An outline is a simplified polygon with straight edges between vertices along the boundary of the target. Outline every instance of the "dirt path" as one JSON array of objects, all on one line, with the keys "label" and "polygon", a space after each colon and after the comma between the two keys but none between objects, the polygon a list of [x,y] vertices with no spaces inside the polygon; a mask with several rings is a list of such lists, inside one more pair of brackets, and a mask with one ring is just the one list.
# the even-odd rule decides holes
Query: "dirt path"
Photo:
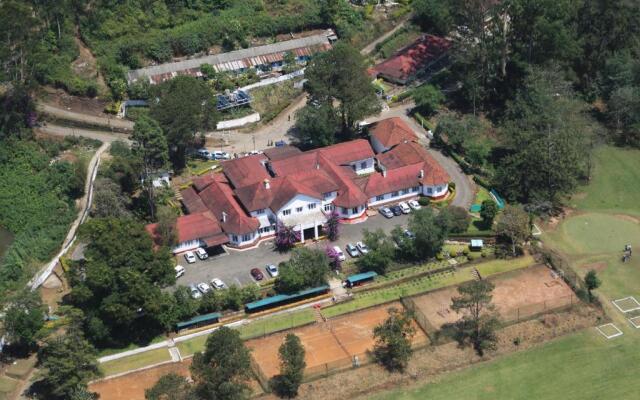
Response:
[{"label": "dirt path", "polygon": [[374,51],[377,44],[382,42],[392,35],[400,29],[404,27],[410,18],[411,17],[407,17],[395,27],[390,31],[384,34],[369,44],[361,50],[361,54],[366,56],[367,55]]},{"label": "dirt path", "polygon": [[84,114],[64,109],[40,102],[38,104],[38,110],[43,113],[60,119],[73,121],[81,123],[102,126],[110,129],[114,128],[126,130],[133,130],[134,123],[130,121],[108,116],[102,117]]},{"label": "dirt path", "polygon": [[108,88],[98,68],[96,59],[91,51],[81,39],[78,26],[76,26],[74,40],[79,50],[79,56],[72,64],[72,69],[79,75],[87,79],[95,79],[97,83],[99,93],[102,97],[108,93]]},{"label": "dirt path", "polygon": [[40,127],[35,130],[36,133],[40,133],[58,136],[80,136],[92,139],[100,140],[104,143],[110,143],[117,140],[128,142],[130,142],[128,135],[106,131],[91,130],[87,129],[66,127],[53,124],[47,124],[44,126]]}]

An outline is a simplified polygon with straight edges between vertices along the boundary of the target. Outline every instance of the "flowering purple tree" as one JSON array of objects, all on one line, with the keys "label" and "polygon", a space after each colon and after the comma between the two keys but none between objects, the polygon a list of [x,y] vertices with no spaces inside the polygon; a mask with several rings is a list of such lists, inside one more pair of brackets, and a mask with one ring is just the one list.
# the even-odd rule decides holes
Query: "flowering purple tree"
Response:
[{"label": "flowering purple tree", "polygon": [[336,241],[339,237],[340,234],[339,229],[339,216],[337,212],[333,210],[330,215],[329,215],[324,227],[327,236],[330,241]]},{"label": "flowering purple tree", "polygon": [[275,240],[276,248],[280,251],[286,251],[292,248],[296,243],[300,241],[300,233],[293,230],[293,228],[285,225],[280,221],[277,223]]},{"label": "flowering purple tree", "polygon": [[327,256],[329,259],[330,263],[333,267],[333,269],[338,270],[342,269],[341,268],[341,261],[339,255],[334,249],[332,246],[328,246],[325,251]]}]

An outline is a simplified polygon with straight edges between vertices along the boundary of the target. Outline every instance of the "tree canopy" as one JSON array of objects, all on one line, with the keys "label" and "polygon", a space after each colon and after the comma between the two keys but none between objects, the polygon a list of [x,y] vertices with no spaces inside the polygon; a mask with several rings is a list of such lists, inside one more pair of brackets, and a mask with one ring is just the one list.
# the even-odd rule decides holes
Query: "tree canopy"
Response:
[{"label": "tree canopy", "polygon": [[43,327],[45,314],[41,298],[39,292],[33,291],[26,289],[19,293],[11,302],[4,317],[4,327],[9,341],[18,353],[24,354],[35,348],[38,331]]},{"label": "tree canopy", "polygon": [[272,378],[270,384],[274,391],[281,397],[288,398],[292,398],[297,396],[299,387],[302,382],[304,375],[304,370],[306,366],[305,359],[305,350],[298,336],[292,333],[285,335],[285,340],[279,348],[280,368],[280,374]]},{"label": "tree canopy", "polygon": [[413,320],[410,314],[406,311],[401,311],[395,308],[390,308],[388,311],[389,317],[383,322],[374,328],[373,334],[376,341],[373,352],[377,360],[386,368],[391,371],[405,371],[412,353],[411,341],[416,332],[413,324]]},{"label": "tree canopy", "polygon": [[279,274],[275,283],[275,289],[280,293],[292,293],[303,289],[320,286],[326,284],[326,277],[329,271],[329,260],[323,251],[301,247],[293,250],[289,260],[280,264]]}]

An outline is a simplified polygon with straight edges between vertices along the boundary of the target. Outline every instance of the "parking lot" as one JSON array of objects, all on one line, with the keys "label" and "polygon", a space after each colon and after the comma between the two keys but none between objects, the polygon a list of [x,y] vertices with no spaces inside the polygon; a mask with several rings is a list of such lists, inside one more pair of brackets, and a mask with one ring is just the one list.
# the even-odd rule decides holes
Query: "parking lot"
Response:
[{"label": "parking lot", "polygon": [[[177,280],[177,284],[187,286],[192,283],[209,282],[214,278],[219,278],[228,285],[236,285],[241,286],[256,283],[250,274],[250,269],[258,267],[266,277],[268,276],[264,268],[268,264],[277,264],[289,258],[289,253],[280,253],[274,249],[273,240],[262,242],[258,248],[249,249],[241,251],[233,250],[228,250],[228,253],[210,257],[205,260],[198,260],[192,264],[188,264],[182,255],[177,256],[177,263],[185,267],[185,274]],[[348,258],[344,249],[347,243],[354,243],[363,239],[362,229],[376,230],[380,228],[389,233],[398,224],[406,226],[410,214],[397,216],[388,219],[380,215],[371,216],[365,222],[354,224],[340,224],[340,238],[335,242],[330,242],[325,240],[317,242],[309,242],[306,247],[317,248],[323,250],[328,246],[339,246]]]}]

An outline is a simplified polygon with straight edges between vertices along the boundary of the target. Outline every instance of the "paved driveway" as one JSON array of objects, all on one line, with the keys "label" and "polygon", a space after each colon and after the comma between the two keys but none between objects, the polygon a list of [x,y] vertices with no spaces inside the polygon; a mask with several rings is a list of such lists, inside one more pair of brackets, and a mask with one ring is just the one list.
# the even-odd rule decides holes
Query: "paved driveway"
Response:
[{"label": "paved driveway", "polygon": [[[240,286],[255,283],[249,272],[253,267],[259,267],[266,276],[264,268],[267,264],[276,264],[289,259],[289,253],[280,253],[274,249],[273,241],[266,241],[261,243],[258,248],[241,251],[229,250],[228,253],[210,257],[203,261],[199,260],[192,264],[187,264],[183,256],[178,256],[178,263],[186,268],[185,274],[178,280],[177,285],[187,285],[191,283],[208,282],[214,278],[220,278],[228,285],[234,284]],[[362,233],[363,229],[375,230],[380,228],[389,233],[397,224],[406,225],[409,215],[403,215],[388,219],[380,215],[375,215],[361,223],[349,225],[345,224],[340,225],[341,229],[340,239],[336,242],[320,241],[315,243],[308,242],[307,247],[324,250],[329,245],[333,246],[337,245],[344,250],[346,243],[354,243],[363,239]]]}]

